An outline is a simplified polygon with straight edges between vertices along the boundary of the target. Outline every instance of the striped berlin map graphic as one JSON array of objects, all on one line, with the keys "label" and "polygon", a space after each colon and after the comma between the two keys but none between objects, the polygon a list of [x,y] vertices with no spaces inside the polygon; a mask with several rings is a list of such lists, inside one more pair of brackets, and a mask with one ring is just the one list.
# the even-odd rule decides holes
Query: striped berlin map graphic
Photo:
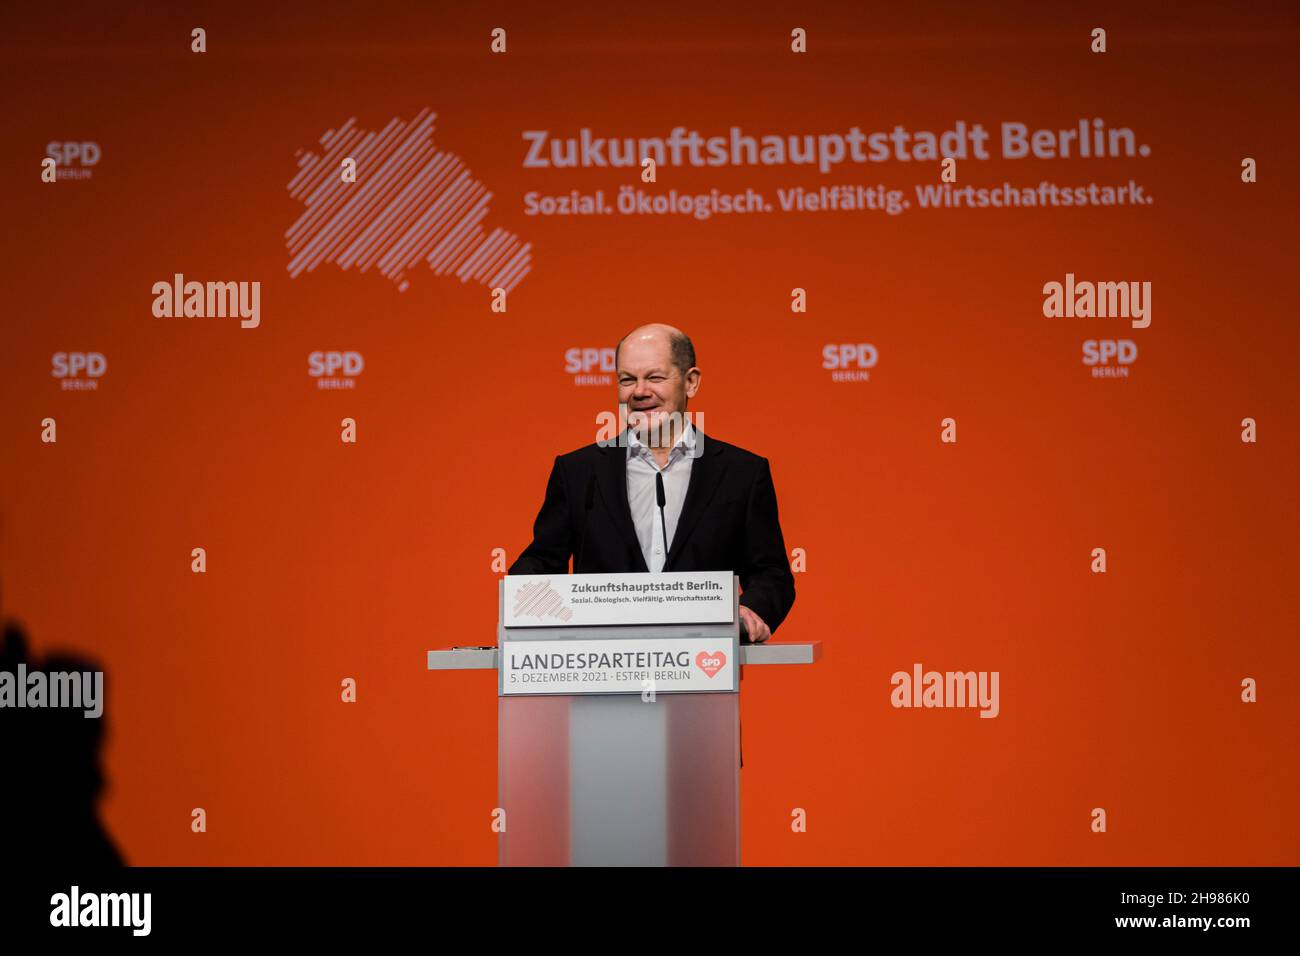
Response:
[{"label": "striped berlin map graphic", "polygon": [[550,586],[549,578],[540,581],[530,582],[521,586],[515,596],[515,612],[516,616],[552,617],[565,622],[569,621],[573,615],[572,609],[564,603],[558,592]]},{"label": "striped berlin map graphic", "polygon": [[[364,272],[374,266],[403,292],[410,286],[409,270],[422,260],[438,275],[453,274],[464,283],[472,280],[509,294],[531,270],[531,245],[506,229],[494,228],[489,234],[482,228],[493,194],[471,174],[459,156],[436,148],[431,140],[437,114],[424,108],[409,125],[394,117],[379,134],[355,127],[355,117],[320,138],[324,153],[297,151],[299,170],[287,186],[291,197],[302,200],[306,209],[286,233],[291,279],[326,262]],[[356,182],[346,182],[341,174],[346,158],[356,161]]]}]

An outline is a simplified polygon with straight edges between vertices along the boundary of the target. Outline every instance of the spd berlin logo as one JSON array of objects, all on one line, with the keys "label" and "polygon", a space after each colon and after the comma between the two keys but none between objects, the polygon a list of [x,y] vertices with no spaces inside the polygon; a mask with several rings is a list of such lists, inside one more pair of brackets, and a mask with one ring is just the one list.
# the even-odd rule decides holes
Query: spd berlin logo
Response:
[{"label": "spd berlin logo", "polygon": [[701,651],[696,655],[695,663],[709,678],[713,678],[725,665],[727,659],[725,653],[719,650],[710,653]]}]

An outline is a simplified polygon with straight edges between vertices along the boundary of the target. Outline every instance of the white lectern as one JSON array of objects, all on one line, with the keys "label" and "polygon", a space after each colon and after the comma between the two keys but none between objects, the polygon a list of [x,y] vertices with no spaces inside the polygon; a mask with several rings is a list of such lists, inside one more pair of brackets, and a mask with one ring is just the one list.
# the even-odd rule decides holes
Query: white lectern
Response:
[{"label": "white lectern", "polygon": [[820,658],[820,643],[740,645],[737,577],[729,572],[653,573],[507,576],[499,585],[498,646],[488,650],[459,649],[428,651],[428,669],[495,668],[498,672],[498,739],[499,805],[506,813],[499,845],[501,865],[740,865],[739,688],[743,664],[812,663]]}]

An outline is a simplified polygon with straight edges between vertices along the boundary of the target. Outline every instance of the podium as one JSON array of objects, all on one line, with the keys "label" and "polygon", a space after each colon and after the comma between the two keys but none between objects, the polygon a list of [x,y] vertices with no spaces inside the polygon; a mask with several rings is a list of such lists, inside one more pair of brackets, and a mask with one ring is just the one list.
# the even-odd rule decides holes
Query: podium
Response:
[{"label": "podium", "polygon": [[737,576],[728,572],[649,573],[509,576],[499,582],[496,648],[430,650],[426,666],[431,670],[496,669],[498,677],[498,808],[504,812],[504,830],[499,833],[499,864],[505,866],[737,866],[740,862],[740,683],[745,665],[811,664],[820,658],[820,642],[740,644]]}]

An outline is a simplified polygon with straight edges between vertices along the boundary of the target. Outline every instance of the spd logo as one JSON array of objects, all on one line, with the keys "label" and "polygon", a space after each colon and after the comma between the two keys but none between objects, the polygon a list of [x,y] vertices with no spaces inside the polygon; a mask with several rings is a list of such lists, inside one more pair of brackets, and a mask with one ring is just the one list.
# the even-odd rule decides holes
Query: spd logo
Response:
[{"label": "spd logo", "polygon": [[308,355],[308,374],[317,380],[317,387],[321,389],[351,389],[356,387],[356,379],[364,368],[364,360],[362,355],[355,351],[314,351]]},{"label": "spd logo", "polygon": [[1082,347],[1082,364],[1089,367],[1093,378],[1125,378],[1129,376],[1130,368],[1137,358],[1138,351],[1135,341],[1128,339],[1085,340]]},{"label": "spd logo", "polygon": [[565,372],[574,375],[574,384],[579,386],[592,385],[608,385],[613,384],[612,374],[615,370],[615,348],[572,347],[565,351]]},{"label": "spd logo", "polygon": [[725,666],[727,658],[723,651],[718,650],[711,652],[700,651],[695,658],[695,665],[711,679]]},{"label": "spd logo", "polygon": [[89,141],[77,142],[73,141],[59,142],[47,143],[46,155],[55,161],[58,180],[73,179],[89,179],[94,174],[91,168],[99,163],[102,153],[98,143]]},{"label": "spd logo", "polygon": [[98,352],[57,352],[52,357],[52,376],[61,381],[61,389],[66,390],[98,390],[98,379],[104,375],[107,365],[105,356]]},{"label": "spd logo", "polygon": [[867,343],[850,344],[825,344],[822,351],[822,367],[831,371],[831,378],[834,382],[857,381],[868,381],[870,374],[869,369],[875,366],[878,360],[878,351],[874,345]]}]

